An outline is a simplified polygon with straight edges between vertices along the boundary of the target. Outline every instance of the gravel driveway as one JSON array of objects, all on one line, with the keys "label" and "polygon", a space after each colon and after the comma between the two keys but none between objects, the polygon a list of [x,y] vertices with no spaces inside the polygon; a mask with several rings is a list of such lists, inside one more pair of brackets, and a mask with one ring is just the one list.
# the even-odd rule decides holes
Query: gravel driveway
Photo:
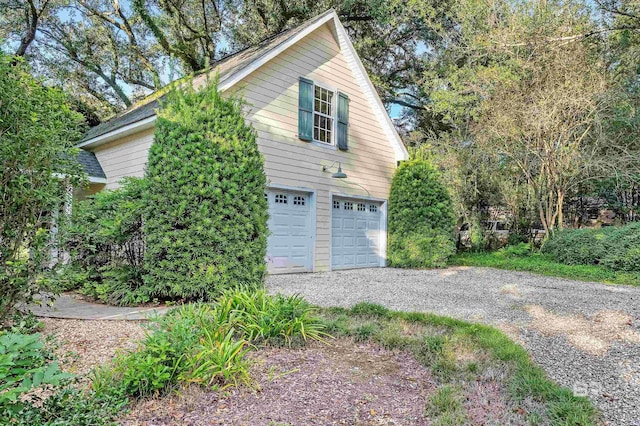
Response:
[{"label": "gravel driveway", "polygon": [[377,303],[396,310],[429,312],[497,326],[527,348],[537,363],[543,367],[552,379],[580,394],[588,395],[603,412],[608,424],[640,426],[640,288],[580,282],[525,273],[484,268],[457,267],[443,270],[366,269],[325,273],[268,276],[267,285],[271,293],[302,294],[311,302],[323,306],[350,306],[361,301]]}]

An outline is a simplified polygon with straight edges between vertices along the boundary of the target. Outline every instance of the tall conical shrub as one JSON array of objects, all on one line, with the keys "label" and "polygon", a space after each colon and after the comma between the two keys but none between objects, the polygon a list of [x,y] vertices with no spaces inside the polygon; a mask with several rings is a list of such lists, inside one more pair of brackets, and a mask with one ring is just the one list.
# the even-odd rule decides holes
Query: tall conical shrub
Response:
[{"label": "tall conical shrub", "polygon": [[264,195],[266,183],[263,160],[256,143],[256,132],[245,122],[240,99],[223,96],[217,91],[217,79],[196,91],[187,83],[185,88],[171,90],[158,115],[154,139],[150,152],[146,175],[149,181],[149,189],[145,196],[145,208],[144,225],[147,248],[145,255],[146,268],[145,287],[151,297],[164,299],[209,300],[216,297],[222,290],[236,286],[257,286],[262,284],[265,272],[267,220],[267,205]]},{"label": "tall conical shrub", "polygon": [[448,258],[455,252],[454,235],[454,218],[452,202],[448,192],[441,180],[440,174],[434,165],[427,161],[418,158],[399,165],[392,182],[389,201],[389,240],[388,261],[390,266],[399,267],[444,267]]}]

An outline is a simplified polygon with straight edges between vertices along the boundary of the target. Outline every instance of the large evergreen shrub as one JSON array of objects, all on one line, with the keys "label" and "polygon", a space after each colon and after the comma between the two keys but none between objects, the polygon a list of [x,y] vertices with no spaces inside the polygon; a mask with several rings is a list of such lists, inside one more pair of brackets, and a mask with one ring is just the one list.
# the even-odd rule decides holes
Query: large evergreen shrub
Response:
[{"label": "large evergreen shrub", "polygon": [[392,183],[389,204],[389,249],[388,258],[390,266],[401,267],[440,267],[445,265],[448,258],[455,252],[454,235],[454,215],[451,199],[437,169],[428,161],[416,159],[403,163],[397,170]]},{"label": "large evergreen shrub", "polygon": [[210,300],[224,289],[241,285],[254,287],[262,284],[266,269],[265,265],[267,224],[267,203],[264,196],[266,181],[263,168],[263,160],[256,143],[256,133],[245,121],[240,100],[221,96],[217,89],[217,82],[211,81],[197,91],[188,83],[184,89],[170,92],[159,113],[153,144],[150,151],[146,175],[149,184],[145,199],[144,229],[147,241],[145,288],[149,296],[165,299]]}]

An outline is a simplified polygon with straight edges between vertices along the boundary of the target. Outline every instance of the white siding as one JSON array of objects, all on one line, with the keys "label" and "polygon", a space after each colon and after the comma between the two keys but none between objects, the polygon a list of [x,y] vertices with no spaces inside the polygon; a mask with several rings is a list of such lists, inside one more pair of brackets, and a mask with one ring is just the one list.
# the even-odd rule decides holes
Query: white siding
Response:
[{"label": "white siding", "polygon": [[97,148],[94,152],[104,171],[107,178],[106,189],[113,189],[118,187],[118,182],[124,177],[129,176],[142,177],[144,173],[150,147],[153,141],[153,128],[145,131],[117,140],[108,143]]},{"label": "white siding", "polygon": [[[249,103],[248,118],[257,131],[259,148],[265,157],[265,169],[269,182],[275,185],[316,190],[317,221],[315,259],[315,271],[330,269],[330,211],[331,193],[388,198],[392,175],[395,169],[395,156],[393,146],[350,69],[330,28],[326,24],[257,70],[233,87],[231,91],[242,96]],[[349,152],[345,152],[326,146],[321,146],[299,140],[297,136],[298,96],[298,80],[301,75],[344,92],[350,96]],[[153,129],[96,148],[95,153],[107,176],[107,188],[114,188],[123,176],[142,176],[153,137]],[[322,165],[329,165],[335,161],[340,161],[348,179],[331,179],[330,174],[322,171]]]},{"label": "white siding", "polygon": [[[233,90],[242,96],[250,105],[248,117],[258,132],[260,149],[265,157],[265,168],[268,179],[272,184],[317,189],[317,217],[315,267],[316,271],[328,270],[330,266],[330,234],[331,192],[336,193],[369,196],[384,199],[388,198],[391,179],[396,166],[394,150],[382,127],[376,119],[374,112],[349,67],[329,27],[323,26],[240,82]],[[301,75],[347,93],[350,98],[349,152],[345,152],[326,146],[320,146],[299,140],[297,136],[298,96],[298,80]],[[349,176],[346,180],[332,179],[329,173],[322,172],[322,165],[329,165],[334,161],[340,161],[344,172]]]}]

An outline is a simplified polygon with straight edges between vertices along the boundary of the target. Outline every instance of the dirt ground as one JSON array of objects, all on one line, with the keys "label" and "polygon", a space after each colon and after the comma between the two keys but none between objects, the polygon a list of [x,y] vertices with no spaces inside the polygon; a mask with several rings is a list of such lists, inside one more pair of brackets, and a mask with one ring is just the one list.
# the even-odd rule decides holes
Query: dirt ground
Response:
[{"label": "dirt ground", "polygon": [[[244,387],[218,392],[192,387],[165,398],[139,402],[122,421],[122,425],[133,426],[188,425],[244,425],[261,426],[290,425],[427,425],[431,423],[424,413],[429,398],[437,389],[437,385],[429,370],[423,367],[407,352],[386,350],[375,344],[361,344],[346,339],[332,341],[331,346],[315,343],[304,349],[265,349],[252,353],[253,365],[251,375],[255,380],[253,389]],[[473,424],[511,424],[519,415],[508,407],[504,397],[504,390],[498,381],[490,379],[470,383],[461,394],[467,418]]]}]

